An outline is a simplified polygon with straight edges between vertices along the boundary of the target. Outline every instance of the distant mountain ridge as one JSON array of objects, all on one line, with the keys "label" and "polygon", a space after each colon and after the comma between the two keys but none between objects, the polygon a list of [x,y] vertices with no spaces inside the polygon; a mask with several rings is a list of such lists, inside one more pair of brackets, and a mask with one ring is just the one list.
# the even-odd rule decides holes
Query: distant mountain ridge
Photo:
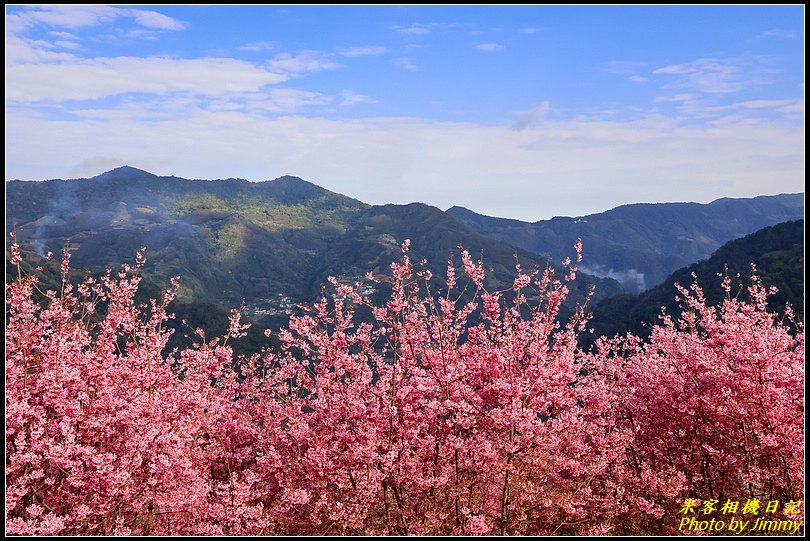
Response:
[{"label": "distant mountain ridge", "polygon": [[528,251],[557,260],[563,252],[569,238],[581,238],[584,246],[584,260],[581,269],[594,275],[613,278],[621,282],[626,291],[633,293],[645,290],[661,282],[676,269],[708,257],[724,243],[777,223],[804,218],[804,193],[746,198],[722,198],[707,204],[679,203],[635,204],[621,206],[601,213],[578,217],[557,217],[532,223],[511,219],[489,217],[458,206],[452,207],[446,211],[483,233]]},{"label": "distant mountain ridge", "polygon": [[[400,244],[410,238],[412,260],[427,259],[437,285],[443,282],[449,255],[461,244],[475,256],[482,254],[487,267],[493,270],[488,282],[491,289],[510,289],[514,276],[515,252],[523,266],[545,265],[547,260],[484,235],[445,212],[425,204],[371,206],[290,175],[265,182],[249,182],[243,179],[193,180],[156,175],[131,167],[121,167],[89,179],[33,181],[10,181],[6,183],[7,233],[14,229],[21,244],[43,254],[48,251],[58,254],[69,238],[73,253],[72,263],[79,268],[99,269],[132,261],[139,246],[147,246],[146,278],[159,285],[175,275],[182,277],[178,299],[184,302],[212,302],[225,307],[238,306],[244,298],[248,316],[271,327],[284,321],[286,310],[316,299],[330,274],[347,283],[360,279],[369,271],[379,274],[390,273],[390,263],[401,258]],[[571,299],[582,300],[590,282],[597,282],[597,296],[603,298],[621,291],[617,282],[609,279],[590,279],[585,276],[576,283]],[[574,236],[568,242],[567,256],[573,255]],[[371,293],[384,295],[383,289]]]},{"label": "distant mountain ridge", "polygon": [[733,295],[737,295],[737,287],[750,285],[751,263],[756,265],[758,275],[766,286],[776,286],[779,292],[770,298],[770,309],[782,313],[787,303],[791,304],[794,312],[801,321],[804,317],[804,220],[796,220],[769,226],[744,237],[730,241],[722,246],[709,258],[677,270],[659,285],[641,294],[635,295],[624,294],[607,299],[594,305],[591,326],[594,330],[594,336],[622,334],[630,331],[638,335],[646,336],[650,325],[658,322],[663,305],[671,315],[678,314],[680,309],[676,298],[679,294],[674,284],[678,283],[688,288],[695,280],[694,275],[703,290],[709,305],[716,305],[722,302],[725,294],[721,287],[722,276],[727,272],[733,280]]}]

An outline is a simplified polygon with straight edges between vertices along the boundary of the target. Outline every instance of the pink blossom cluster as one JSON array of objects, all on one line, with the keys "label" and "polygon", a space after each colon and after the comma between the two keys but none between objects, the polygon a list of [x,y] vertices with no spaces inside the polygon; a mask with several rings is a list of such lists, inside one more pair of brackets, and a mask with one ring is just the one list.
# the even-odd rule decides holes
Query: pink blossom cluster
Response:
[{"label": "pink blossom cluster", "polygon": [[518,264],[514,284],[505,291],[488,291],[485,268],[462,249],[460,269],[449,263],[445,288],[437,285],[424,263],[412,265],[405,243],[401,262],[393,264],[392,292],[388,302],[376,306],[355,287],[333,281],[334,294],[325,296],[280,331],[281,351],[236,358],[229,344],[247,330],[234,310],[228,334],[183,350],[166,352],[168,308],[179,282],[146,305],[134,301],[145,257],[139,252],[135,265],[72,285],[67,251],[63,257],[61,291],[41,291],[38,277],[19,272],[20,256],[15,243],[11,253],[19,277],[6,286],[6,533],[18,535],[340,535],[628,534],[677,532],[677,512],[684,498],[702,500],[727,498],[797,499],[803,498],[803,328],[780,320],[766,308],[768,292],[754,276],[746,302],[731,295],[718,307],[707,306],[700,287],[682,288],[684,312],[678,317],[665,315],[646,343],[632,336],[598,340],[596,349],[584,352],[576,343],[589,318],[581,306],[566,320],[559,313],[577,269],[567,260],[560,280],[552,269],[524,271]]}]

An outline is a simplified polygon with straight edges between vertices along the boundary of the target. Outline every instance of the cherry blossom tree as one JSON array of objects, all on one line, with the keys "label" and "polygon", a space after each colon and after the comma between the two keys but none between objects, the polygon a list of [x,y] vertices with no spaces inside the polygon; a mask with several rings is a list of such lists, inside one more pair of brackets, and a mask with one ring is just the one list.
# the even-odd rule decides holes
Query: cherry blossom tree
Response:
[{"label": "cherry blossom tree", "polygon": [[680,318],[665,317],[647,343],[631,337],[598,340],[596,351],[579,350],[576,339],[588,323],[583,306],[566,319],[559,314],[580,259],[581,245],[560,271],[517,268],[512,289],[490,292],[483,264],[461,249],[459,266],[451,262],[441,288],[424,263],[412,264],[405,241],[402,260],[392,266],[390,299],[378,306],[360,292],[368,289],[332,279],[322,298],[280,331],[282,350],[235,359],[229,343],[245,333],[236,310],[226,337],[210,339],[200,330],[194,347],[168,353],[167,306],[178,286],[175,280],[160,298],[141,305],[135,301],[144,254],[139,252],[135,266],[72,284],[68,249],[62,254],[60,291],[41,291],[37,276],[22,274],[19,247],[12,243],[10,256],[18,277],[7,285],[6,376],[6,532],[12,534],[258,535],[405,534],[537,534],[672,533],[681,500],[734,498],[801,499],[803,483],[803,329],[794,332],[766,308],[767,292],[755,278],[748,303],[730,297],[718,308],[706,306],[699,286],[682,290],[685,309]]},{"label": "cherry blossom tree", "polygon": [[[552,268],[525,274],[519,265],[508,303],[503,292],[487,292],[483,264],[473,262],[467,251],[461,251],[462,270],[448,265],[446,291],[433,291],[430,270],[410,263],[405,242],[403,262],[393,265],[393,294],[386,305],[373,307],[351,286],[333,283],[336,290],[330,301],[325,296],[308,314],[292,318],[289,331],[281,334],[287,350],[275,375],[278,388],[291,384],[285,429],[277,432],[288,463],[283,490],[294,495],[300,505],[295,521],[302,533],[430,534],[486,534],[606,532],[620,516],[664,512],[644,493],[677,492],[680,480],[640,475],[629,470],[624,451],[633,435],[616,427],[616,384],[577,350],[576,337],[586,321],[581,309],[564,325],[557,317],[577,268],[566,260],[564,279],[557,279]],[[356,325],[355,309],[369,307],[373,321]],[[459,291],[467,291],[469,300],[463,301]]]},{"label": "cherry blossom tree", "polygon": [[[233,472],[244,461],[245,447],[238,444],[252,424],[236,425],[235,378],[222,369],[230,364],[232,352],[225,343],[203,344],[176,357],[161,355],[168,338],[165,307],[172,299],[177,282],[149,306],[137,306],[133,300],[140,280],[138,272],[144,261],[142,251],[134,268],[125,265],[116,276],[109,271],[99,279],[89,278],[75,287],[69,280],[69,252],[63,253],[61,291],[45,290],[43,306],[33,301],[38,285],[36,276],[22,276],[6,287],[9,306],[6,340],[6,532],[14,535],[224,533],[249,532],[255,524],[239,506],[249,506],[249,497]],[[19,269],[20,256],[15,243],[10,261]],[[230,334],[239,334],[243,329],[235,322]],[[222,378],[215,387],[210,382]]]},{"label": "cherry blossom tree", "polygon": [[[683,309],[679,319],[665,313],[646,343],[634,337],[600,342],[604,357],[618,361],[613,369],[624,399],[619,424],[634,432],[634,443],[627,451],[638,472],[681,473],[686,482],[685,496],[703,502],[714,500],[721,505],[727,501],[750,500],[787,502],[803,500],[804,478],[804,336],[802,323],[796,321],[789,306],[782,317],[768,311],[767,300],[776,288],[764,288],[754,266],[746,301],[732,290],[732,281],[727,275],[722,283],[727,297],[719,307],[707,306],[701,287],[696,282],[689,288],[678,285]],[[681,506],[678,500],[666,505],[672,513]],[[803,516],[793,514],[782,518],[798,519]]]}]

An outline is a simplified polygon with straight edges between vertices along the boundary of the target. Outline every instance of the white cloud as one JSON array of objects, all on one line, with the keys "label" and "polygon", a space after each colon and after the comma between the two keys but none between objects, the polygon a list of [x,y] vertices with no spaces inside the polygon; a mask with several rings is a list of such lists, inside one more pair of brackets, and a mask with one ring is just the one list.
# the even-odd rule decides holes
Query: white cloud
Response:
[{"label": "white cloud", "polygon": [[795,32],[786,29],[778,28],[774,28],[760,33],[757,37],[762,38],[772,38],[786,40],[793,40],[796,36]]},{"label": "white cloud", "polygon": [[703,93],[732,93],[743,89],[745,85],[745,77],[740,67],[731,62],[710,58],[705,58],[682,64],[675,64],[656,69],[652,72],[657,75],[673,76],[674,81],[668,85],[675,88],[692,88]]},{"label": "white cloud", "polygon": [[391,62],[409,71],[414,72],[420,71],[418,67],[413,60],[413,59],[405,57],[402,57],[391,60],[393,61]]},{"label": "white cloud", "polygon": [[73,41],[63,40],[59,40],[54,42],[54,46],[65,49],[76,50],[81,49],[81,45]]},{"label": "white cloud", "polygon": [[361,103],[376,103],[377,100],[365,95],[355,92],[347,90],[343,90],[340,95],[341,99],[340,106],[349,106]]},{"label": "white cloud", "polygon": [[798,116],[804,116],[804,99],[764,99],[718,104],[707,99],[702,95],[694,93],[681,93],[677,94],[656,96],[652,102],[656,104],[665,104],[669,103],[676,104],[681,115],[696,118],[700,118],[709,121],[725,114],[727,119],[734,114],[739,119],[765,115],[794,119]]},{"label": "white cloud", "polygon": [[458,25],[453,23],[442,23],[433,22],[429,23],[415,23],[408,25],[393,26],[393,29],[398,33],[407,36],[423,36],[437,31],[454,29],[458,27]]},{"label": "white cloud", "polygon": [[632,291],[641,292],[647,289],[645,278],[645,274],[631,268],[626,271],[617,271],[612,268],[608,268],[603,265],[596,264],[592,265],[578,265],[579,269],[583,272],[589,274],[599,277],[607,277],[612,278],[620,282],[624,287],[628,288]]},{"label": "white cloud", "polygon": [[[803,123],[736,115],[717,118],[714,123],[698,124],[652,114],[634,121],[546,120],[517,131],[506,125],[497,126],[403,118],[371,118],[340,120],[294,116],[271,117],[246,111],[215,111],[188,104],[182,115],[174,114],[163,120],[143,120],[142,104],[135,103],[113,117],[100,117],[79,121],[57,120],[17,107],[7,113],[8,142],[6,172],[8,178],[62,178],[89,160],[113,156],[158,172],[192,178],[242,177],[258,181],[292,173],[331,189],[373,203],[421,201],[445,208],[456,203],[489,214],[536,220],[557,215],[584,215],[633,201],[708,201],[718,198],[804,190],[804,134]],[[291,92],[290,103],[327,98]]]},{"label": "white cloud", "polygon": [[518,130],[522,130],[533,127],[544,121],[550,109],[550,105],[549,101],[542,101],[534,106],[529,110],[518,113],[518,120],[513,125],[513,129]]},{"label": "white cloud", "polygon": [[804,99],[800,100],[796,100],[791,103],[788,103],[778,108],[778,111],[784,114],[789,115],[800,115],[803,117],[805,113],[805,103]]},{"label": "white cloud", "polygon": [[7,29],[14,33],[18,33],[37,25],[46,25],[63,28],[81,28],[100,25],[100,24],[112,22],[120,16],[119,9],[110,6],[68,5],[45,5],[41,6],[30,7],[18,13],[7,15]]},{"label": "white cloud", "polygon": [[136,23],[147,28],[165,30],[181,30],[186,28],[187,24],[181,21],[177,20],[155,11],[135,9],[125,10],[127,14],[134,18]]},{"label": "white cloud", "polygon": [[541,31],[542,31],[542,29],[534,27],[526,27],[528,28],[523,28],[520,30],[522,33],[531,34],[537,33]]},{"label": "white cloud", "polygon": [[152,57],[145,58],[129,57],[85,59],[59,57],[60,62],[15,64],[7,68],[7,100],[23,102],[84,100],[95,99],[127,93],[147,93],[160,95],[175,92],[189,92],[206,96],[215,96],[240,92],[255,91],[266,85],[287,81],[288,76],[246,62],[228,58],[183,59]]},{"label": "white cloud", "polygon": [[723,105],[710,106],[704,108],[708,113],[721,114],[725,114],[729,112],[736,112],[737,116],[748,114],[777,114],[782,115],[787,118],[799,116],[803,116],[805,112],[804,99],[767,100],[763,99],[761,100],[750,100]]},{"label": "white cloud", "polygon": [[750,100],[748,101],[740,102],[734,105],[740,107],[752,109],[770,108],[774,108],[783,106],[787,104],[795,103],[796,100]]},{"label": "white cloud", "polygon": [[269,51],[275,48],[273,43],[268,41],[260,41],[242,45],[236,49],[242,51],[256,52]]},{"label": "white cloud", "polygon": [[[31,63],[48,62],[69,61],[75,58],[73,54],[64,52],[56,52],[52,51],[54,46],[51,42],[40,40],[32,40],[11,34],[6,36],[6,72],[7,78],[9,67],[19,63]],[[7,79],[7,82],[14,82]]]},{"label": "white cloud", "polygon": [[[48,26],[56,28],[81,29],[113,23],[121,19],[131,19],[138,27],[126,29],[119,28],[117,35],[152,40],[157,39],[157,30],[180,30],[187,27],[185,23],[152,10],[128,9],[106,6],[84,5],[46,5],[25,7],[21,11],[6,15],[6,56],[7,66],[28,62],[40,62],[69,61],[75,59],[72,55],[65,53],[57,53],[53,49],[81,50],[80,39],[75,33],[59,30],[48,31],[47,35],[54,37],[55,41],[36,40],[25,37],[25,33],[39,26]],[[52,79],[48,84],[54,84]]]},{"label": "white cloud", "polygon": [[[159,39],[159,34],[154,30],[143,28],[134,28],[123,33],[122,35],[131,38],[135,38],[143,40],[155,41]],[[120,39],[118,35],[106,35],[103,39],[114,41]]]},{"label": "white cloud", "polygon": [[649,77],[638,73],[642,71],[646,71],[648,65],[646,62],[621,60],[619,61],[612,61],[606,62],[601,65],[601,70],[608,73],[619,75],[628,76],[628,80],[635,83],[644,83],[649,82]]},{"label": "white cloud", "polygon": [[749,109],[776,109],[785,112],[791,112],[804,111],[804,100],[748,100],[734,105]]},{"label": "white cloud", "polygon": [[475,45],[475,48],[482,51],[491,52],[499,52],[504,50],[506,48],[502,44],[494,43],[482,43]]},{"label": "white cloud", "polygon": [[[246,99],[245,94],[260,93],[265,88],[311,72],[339,67],[331,55],[309,50],[295,54],[279,53],[263,65],[225,57],[192,58],[188,59],[158,56],[148,57],[106,57],[84,58],[69,52],[82,48],[79,43],[70,39],[76,35],[68,32],[52,31],[47,34],[59,39],[52,41],[28,39],[24,34],[9,33],[6,39],[6,54],[7,104],[45,102],[58,103],[106,98],[131,94],[148,94],[151,100],[177,93],[200,98],[214,98]],[[57,6],[43,9],[22,11],[17,17],[28,20],[20,28],[42,23],[72,27],[94,26],[124,16],[132,16],[140,26],[122,31],[126,35],[150,39],[156,37],[154,28],[177,29],[180,24],[155,12],[88,6],[73,10]],[[294,100],[291,93],[267,91],[262,110],[278,112],[295,112],[306,106],[333,102],[334,98],[315,93],[297,94]],[[263,42],[246,45],[255,49],[269,48],[270,44]],[[226,108],[233,108],[234,104],[217,104]],[[358,98],[342,97],[344,101]]]},{"label": "white cloud", "polygon": [[683,93],[681,94],[670,95],[664,96],[656,96],[654,99],[654,103],[680,102],[688,101],[692,100],[697,99],[697,94]]},{"label": "white cloud", "polygon": [[423,35],[431,33],[436,26],[435,24],[427,24],[415,23],[408,26],[398,26],[394,27],[394,30],[399,33],[407,35]]},{"label": "white cloud", "polygon": [[247,97],[244,109],[251,111],[261,111],[279,114],[293,114],[312,107],[320,107],[329,105],[335,100],[331,97],[321,93],[296,89],[278,88],[272,88],[266,92],[253,94]]},{"label": "white cloud", "polygon": [[341,65],[331,60],[329,56],[317,51],[307,50],[294,55],[287,53],[280,53],[275,55],[273,59],[267,62],[267,65],[274,71],[291,74],[297,74],[339,68]]},{"label": "white cloud", "polygon": [[368,46],[366,47],[352,47],[343,49],[339,51],[340,55],[348,57],[373,56],[381,55],[387,53],[388,49],[382,46]]},{"label": "white cloud", "polygon": [[648,64],[646,62],[634,61],[619,60],[617,61],[609,61],[601,65],[602,70],[608,73],[619,75],[632,75],[646,68]]},{"label": "white cloud", "polygon": [[74,34],[68,32],[56,31],[52,31],[47,34],[55,37],[67,40],[77,40],[80,38]]},{"label": "white cloud", "polygon": [[29,7],[18,13],[7,15],[7,29],[13,33],[21,32],[33,26],[41,24],[62,28],[69,28],[73,29],[90,27],[113,22],[120,18],[132,18],[136,24],[152,29],[169,30],[181,30],[187,27],[186,23],[151,10],[129,9],[98,5],[44,5],[40,6]]},{"label": "white cloud", "polygon": [[[192,178],[239,177],[262,180],[290,173],[372,203],[423,201],[442,207],[459,204],[487,213],[535,220],[557,214],[582,215],[632,201],[699,200],[804,189],[804,100],[760,100],[707,105],[705,94],[731,93],[753,80],[750,65],[740,61],[704,59],[661,67],[653,79],[677,90],[653,100],[659,105],[631,120],[616,121],[610,114],[565,119],[544,100],[515,115],[513,124],[488,125],[409,118],[362,118],[341,121],[313,116],[376,100],[352,89],[335,94],[273,86],[313,72],[339,68],[338,59],[388,53],[382,46],[350,47],[331,54],[309,50],[293,54],[281,52],[262,64],[221,57],[198,58],[148,57],[83,58],[70,52],[80,45],[68,29],[96,26],[124,18],[133,21],[121,33],[154,40],[161,30],[179,30],[186,24],[156,12],[103,6],[28,8],[7,17],[6,58],[7,131],[7,177],[47,178],[94,174],[123,163]],[[644,63],[623,61],[605,64],[604,70],[644,83],[651,70]],[[44,34],[54,41],[26,39],[20,30],[46,24],[58,29]],[[396,29],[406,35],[427,34],[450,25],[420,24]],[[389,60],[407,71],[419,71],[412,57],[400,57]],[[267,51],[274,46],[269,41],[244,44],[240,50]],[[109,98],[116,105],[64,102]],[[500,43],[478,44],[483,51],[502,50]]]}]

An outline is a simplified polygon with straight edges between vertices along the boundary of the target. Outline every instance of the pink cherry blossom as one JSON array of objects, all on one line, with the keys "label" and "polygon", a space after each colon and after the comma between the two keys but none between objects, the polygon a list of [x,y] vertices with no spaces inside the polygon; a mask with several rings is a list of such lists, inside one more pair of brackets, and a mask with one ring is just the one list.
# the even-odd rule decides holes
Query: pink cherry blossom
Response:
[{"label": "pink cherry blossom", "polygon": [[[246,358],[234,356],[231,346],[248,328],[234,309],[226,336],[207,338],[201,330],[193,347],[168,352],[168,306],[179,286],[177,279],[160,297],[142,305],[134,300],[145,259],[141,250],[134,266],[71,284],[68,249],[62,254],[60,291],[39,292],[38,276],[22,273],[16,243],[10,248],[17,275],[6,287],[6,534],[19,535],[529,535],[678,534],[678,511],[686,498],[797,501],[804,499],[803,328],[787,309],[785,320],[767,310],[768,290],[754,274],[746,301],[725,284],[727,300],[709,307],[699,286],[681,287],[682,314],[665,314],[647,342],[633,336],[600,338],[594,351],[583,351],[576,343],[588,320],[582,306],[569,318],[560,317],[576,268],[567,260],[561,280],[551,268],[525,274],[518,264],[514,283],[504,291],[488,291],[484,266],[462,250],[460,270],[448,263],[446,290],[437,290],[423,264],[414,271],[405,241],[401,261],[391,266],[391,298],[377,306],[364,294],[365,288],[332,280],[323,297],[279,330],[280,349]],[[581,242],[576,241],[576,263],[581,262]]]}]

